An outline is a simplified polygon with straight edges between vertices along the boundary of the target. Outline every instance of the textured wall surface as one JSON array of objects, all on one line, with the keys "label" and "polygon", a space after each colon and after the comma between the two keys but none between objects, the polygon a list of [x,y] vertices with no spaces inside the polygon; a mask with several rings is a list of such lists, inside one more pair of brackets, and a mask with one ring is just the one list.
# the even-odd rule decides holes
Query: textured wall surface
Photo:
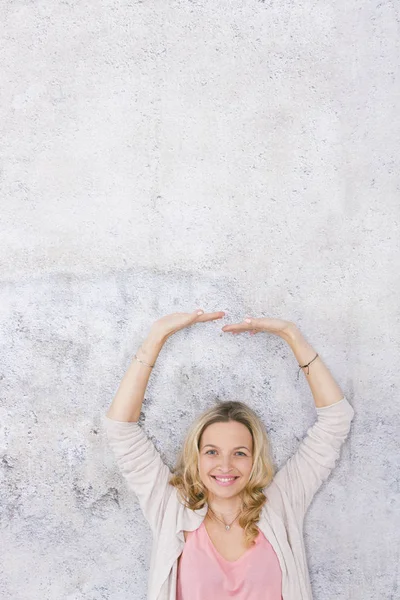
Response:
[{"label": "textured wall surface", "polygon": [[227,311],[226,319],[193,327],[169,338],[151,375],[143,407],[144,427],[171,468],[191,420],[216,399],[242,399],[262,413],[278,467],[288,459],[315,418],[313,397],[289,347],[276,337],[223,334],[220,327],[249,315],[293,319],[329,367],[357,413],[337,467],[315,497],[307,516],[304,532],[315,600],[392,600],[400,598],[399,551],[399,479],[400,249],[399,4],[388,0],[313,2],[238,0],[121,0],[53,1],[3,0],[0,5],[1,41],[1,128],[0,379],[1,535],[0,596],[2,600],[145,600],[152,536],[137,503],[117,471],[100,423],[134,354],[155,318],[174,311]]}]

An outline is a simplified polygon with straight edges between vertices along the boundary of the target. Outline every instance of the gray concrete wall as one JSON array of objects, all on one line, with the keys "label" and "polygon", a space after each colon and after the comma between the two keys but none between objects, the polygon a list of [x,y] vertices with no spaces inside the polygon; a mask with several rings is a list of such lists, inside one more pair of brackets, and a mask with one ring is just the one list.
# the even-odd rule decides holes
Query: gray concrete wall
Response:
[{"label": "gray concrete wall", "polygon": [[144,600],[152,536],[133,494],[125,488],[99,425],[133,356],[155,318],[173,311],[226,310],[227,319],[182,331],[167,342],[152,373],[143,409],[146,429],[171,467],[190,421],[215,398],[244,400],[263,414],[278,466],[285,462],[315,418],[314,403],[303,373],[297,382],[297,362],[285,343],[271,336],[233,336],[219,331],[223,324],[250,316],[277,316],[295,321],[331,370],[357,412],[340,463],[314,499],[305,522],[305,538],[315,600],[386,600],[399,598],[399,366],[400,362],[399,37],[399,4],[392,2],[304,2],[251,0],[31,2],[4,0],[1,4],[1,247],[0,260],[1,368],[1,516],[3,553],[0,580],[0,597],[5,600]]}]

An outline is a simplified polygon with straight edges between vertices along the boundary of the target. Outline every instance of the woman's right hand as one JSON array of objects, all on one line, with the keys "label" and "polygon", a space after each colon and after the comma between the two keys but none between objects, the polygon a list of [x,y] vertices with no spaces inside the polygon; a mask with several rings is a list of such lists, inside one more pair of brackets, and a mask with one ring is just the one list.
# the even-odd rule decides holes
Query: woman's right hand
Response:
[{"label": "woman's right hand", "polygon": [[[151,332],[165,340],[178,331],[199,322],[205,322],[215,320],[222,318],[225,314],[223,311],[210,313],[205,313],[201,309],[197,309],[192,313],[188,313],[180,312],[167,315],[155,321],[151,328]],[[201,311],[200,316],[198,313]]]}]

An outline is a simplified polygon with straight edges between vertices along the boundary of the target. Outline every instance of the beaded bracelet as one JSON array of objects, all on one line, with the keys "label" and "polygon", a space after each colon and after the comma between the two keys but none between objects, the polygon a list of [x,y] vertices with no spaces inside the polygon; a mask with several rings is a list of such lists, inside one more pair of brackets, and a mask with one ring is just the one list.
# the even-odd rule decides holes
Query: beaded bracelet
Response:
[{"label": "beaded bracelet", "polygon": [[[307,364],[302,366],[300,364],[299,367],[300,367],[297,375],[297,379],[299,379],[299,373],[301,369],[307,367],[319,356],[318,353],[317,353],[315,357]],[[309,368],[308,367],[307,375],[309,374]]]}]

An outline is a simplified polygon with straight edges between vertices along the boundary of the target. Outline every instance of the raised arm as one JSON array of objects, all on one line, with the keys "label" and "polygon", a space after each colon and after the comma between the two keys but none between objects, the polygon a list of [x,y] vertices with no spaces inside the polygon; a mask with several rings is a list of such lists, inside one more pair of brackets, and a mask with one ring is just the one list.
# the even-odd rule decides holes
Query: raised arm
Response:
[{"label": "raised arm", "polygon": [[171,473],[169,468],[163,461],[157,449],[138,423],[144,397],[152,367],[147,365],[154,365],[165,341],[160,335],[151,331],[136,354],[137,359],[133,359],[121,382],[116,394],[110,407],[103,419],[103,425],[105,429],[110,447],[114,455],[118,467],[128,486],[137,496],[141,509],[153,532],[157,531],[168,497],[168,483]]},{"label": "raised arm", "polygon": [[351,423],[355,412],[321,358],[306,340],[293,322],[272,318],[247,318],[240,323],[224,326],[223,331],[238,333],[248,331],[252,333],[266,332],[277,335],[286,341],[290,346],[300,367],[302,367],[314,399],[317,415],[317,419],[313,426],[309,428],[297,451],[276,474],[272,483],[267,489],[270,499],[278,503],[289,502],[298,519],[302,519],[314,495],[321,485],[328,477],[340,455],[340,449],[349,432]]},{"label": "raised arm", "polygon": [[291,323],[282,331],[281,336],[290,346],[297,360],[299,366],[307,365],[302,369],[305,375],[313,396],[316,408],[320,408],[328,406],[341,400],[345,396],[321,358],[311,345],[306,340],[300,331],[294,323]]},{"label": "raised arm", "polygon": [[[123,378],[111,405],[102,422],[111,448],[115,456],[118,467],[129,487],[137,496],[141,509],[153,532],[157,531],[172,489],[169,483],[171,471],[161,458],[160,454],[138,422],[145,393],[151,371],[166,340],[175,332],[198,321],[207,321],[223,317],[223,313],[200,314],[196,313],[175,313],[159,319],[152,327],[148,336],[136,354]],[[164,414],[167,415],[168,411],[164,406]]]},{"label": "raised arm", "polygon": [[289,502],[297,520],[302,521],[313,498],[320,487],[328,478],[340,456],[341,448],[349,433],[354,411],[347,398],[343,397],[340,401],[325,407],[316,408],[317,414],[317,420],[307,431],[297,450],[275,475],[269,491],[269,495],[273,494],[275,485],[280,489],[278,502],[282,502],[282,497]]},{"label": "raised arm", "polygon": [[274,483],[279,486],[289,500],[298,519],[303,518],[315,494],[322,484],[329,476],[340,456],[341,447],[349,433],[352,420],[355,412],[322,360],[320,356],[315,357],[317,353],[304,338],[295,325],[291,324],[282,336],[289,344],[300,366],[307,365],[303,370],[310,387],[316,406],[317,420],[308,430],[298,449],[274,477]]},{"label": "raised arm", "polygon": [[123,422],[137,422],[140,416],[143,400],[148,383],[151,371],[165,342],[164,337],[156,331],[151,330],[148,336],[136,354],[137,358],[133,358],[130,365],[123,378],[106,416],[110,419]]}]

